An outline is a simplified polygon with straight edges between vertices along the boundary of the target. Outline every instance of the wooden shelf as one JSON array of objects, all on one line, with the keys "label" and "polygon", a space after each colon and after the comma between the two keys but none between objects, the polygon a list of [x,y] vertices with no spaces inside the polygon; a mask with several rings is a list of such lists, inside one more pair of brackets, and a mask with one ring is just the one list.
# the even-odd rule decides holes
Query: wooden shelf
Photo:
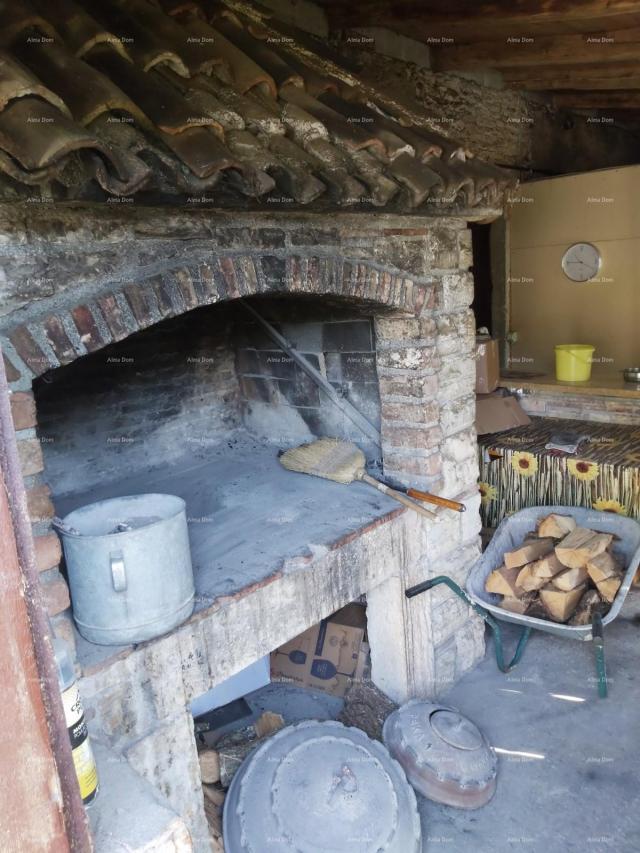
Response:
[{"label": "wooden shelf", "polygon": [[500,386],[512,389],[521,389],[533,392],[537,391],[550,394],[575,394],[589,397],[600,396],[633,398],[640,399],[640,384],[637,385],[625,382],[621,372],[593,376],[588,382],[562,382],[557,380],[554,375],[547,375],[529,378],[500,377]]}]

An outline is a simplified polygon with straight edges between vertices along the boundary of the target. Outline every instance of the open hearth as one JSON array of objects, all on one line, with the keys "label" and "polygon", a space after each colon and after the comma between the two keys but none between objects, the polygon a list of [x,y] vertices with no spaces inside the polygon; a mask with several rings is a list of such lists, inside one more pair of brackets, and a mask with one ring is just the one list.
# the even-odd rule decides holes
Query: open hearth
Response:
[{"label": "open hearth", "polygon": [[[483,652],[482,629],[464,606],[445,592],[418,603],[405,601],[404,588],[442,570],[463,581],[479,550],[474,431],[474,340],[468,231],[462,219],[334,217],[331,221],[289,217],[225,216],[199,211],[171,215],[147,210],[143,227],[138,209],[117,217],[118,227],[132,229],[126,241],[113,243],[108,226],[114,214],[92,210],[92,273],[87,275],[86,254],[69,231],[55,252],[42,245],[42,263],[57,267],[56,281],[75,282],[5,318],[2,331],[18,424],[33,523],[40,555],[42,586],[56,630],[75,645],[92,737],[123,757],[166,798],[166,804],[186,823],[197,850],[208,848],[189,702],[351,601],[366,597],[373,680],[395,699],[438,694],[470,667]],[[100,647],[87,642],[70,630],[69,600],[50,519],[77,506],[111,496],[152,490],[176,493],[186,499],[198,602],[192,618],[169,634],[138,646]],[[371,471],[393,483],[420,487],[464,500],[469,510],[462,515],[439,509],[437,523],[425,520],[361,483],[344,486],[285,471],[276,460],[279,451],[322,433],[346,437],[363,446]],[[276,327],[380,432],[379,443],[362,434],[268,337],[242,305],[245,301]],[[81,220],[82,210],[58,210],[66,222]],[[79,269],[64,259],[85,258]]]}]

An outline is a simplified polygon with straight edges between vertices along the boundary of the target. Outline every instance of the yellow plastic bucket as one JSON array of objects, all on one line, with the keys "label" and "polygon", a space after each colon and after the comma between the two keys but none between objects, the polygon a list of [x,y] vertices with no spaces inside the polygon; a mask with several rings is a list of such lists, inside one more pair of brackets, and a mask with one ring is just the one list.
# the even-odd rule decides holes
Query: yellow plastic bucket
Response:
[{"label": "yellow plastic bucket", "polygon": [[555,346],[556,377],[557,381],[575,382],[588,381],[591,375],[592,359],[595,347],[591,345],[581,344],[564,344]]}]

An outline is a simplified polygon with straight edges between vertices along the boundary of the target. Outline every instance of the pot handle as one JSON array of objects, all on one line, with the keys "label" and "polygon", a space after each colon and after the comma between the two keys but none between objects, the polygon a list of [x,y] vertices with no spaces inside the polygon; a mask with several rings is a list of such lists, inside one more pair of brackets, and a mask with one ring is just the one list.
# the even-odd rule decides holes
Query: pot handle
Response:
[{"label": "pot handle", "polygon": [[121,592],[127,589],[127,582],[124,559],[123,552],[120,550],[116,551],[110,552],[110,562],[113,587],[116,592]]}]

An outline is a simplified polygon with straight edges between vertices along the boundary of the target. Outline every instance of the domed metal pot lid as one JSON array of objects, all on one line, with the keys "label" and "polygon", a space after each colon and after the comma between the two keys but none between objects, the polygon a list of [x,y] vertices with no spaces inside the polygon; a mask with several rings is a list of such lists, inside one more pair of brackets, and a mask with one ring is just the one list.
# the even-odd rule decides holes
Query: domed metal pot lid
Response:
[{"label": "domed metal pot lid", "polygon": [[489,801],[495,791],[497,772],[497,756],[485,737],[475,724],[456,709],[420,700],[412,700],[390,715],[385,722],[383,733],[384,742],[390,752],[402,765],[412,786],[424,796],[435,801],[462,808],[477,808]]},{"label": "domed metal pot lid", "polygon": [[421,849],[421,830],[415,795],[398,763],[393,760],[383,745],[371,740],[360,729],[344,727],[341,723],[308,721],[284,728],[249,756],[234,777],[225,800],[223,827],[225,850],[229,853],[381,853],[418,853]]}]

